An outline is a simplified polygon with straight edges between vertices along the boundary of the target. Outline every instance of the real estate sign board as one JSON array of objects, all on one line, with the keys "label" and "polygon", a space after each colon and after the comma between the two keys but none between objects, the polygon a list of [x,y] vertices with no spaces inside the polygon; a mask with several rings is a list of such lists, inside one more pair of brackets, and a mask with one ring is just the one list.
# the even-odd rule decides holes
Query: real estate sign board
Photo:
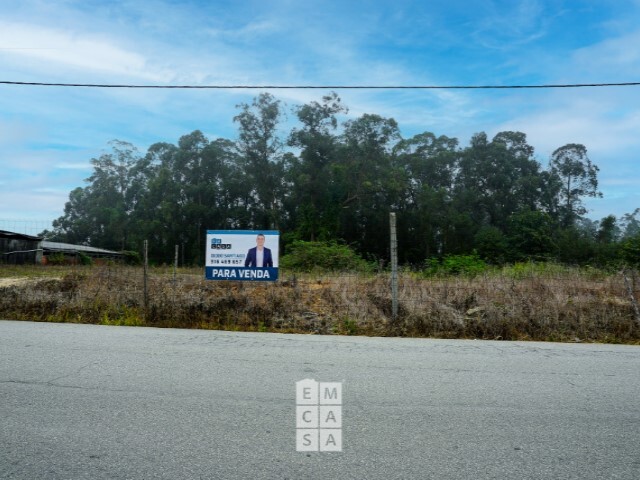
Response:
[{"label": "real estate sign board", "polygon": [[206,237],[206,256],[205,271],[206,279],[213,280],[254,281],[275,281],[278,277],[279,245],[279,231],[243,230],[208,230]]}]

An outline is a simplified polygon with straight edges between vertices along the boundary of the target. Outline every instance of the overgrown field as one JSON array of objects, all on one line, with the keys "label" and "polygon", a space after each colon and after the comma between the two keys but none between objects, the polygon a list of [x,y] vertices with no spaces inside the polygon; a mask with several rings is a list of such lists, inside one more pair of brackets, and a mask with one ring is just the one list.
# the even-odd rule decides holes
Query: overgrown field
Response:
[{"label": "overgrown field", "polygon": [[0,318],[9,319],[118,325],[333,334],[519,340],[616,342],[640,344],[640,325],[635,316],[632,297],[639,299],[640,287],[637,272],[627,272],[627,284],[622,274],[541,264],[526,264],[495,270],[471,277],[454,276],[430,277],[411,272],[400,273],[398,315],[393,319],[389,273],[294,274],[285,272],[277,283],[248,283],[207,281],[200,270],[180,270],[176,276],[170,270],[152,269],[147,279],[147,294],[145,299],[143,268],[139,267],[109,266],[23,267],[0,266]]}]

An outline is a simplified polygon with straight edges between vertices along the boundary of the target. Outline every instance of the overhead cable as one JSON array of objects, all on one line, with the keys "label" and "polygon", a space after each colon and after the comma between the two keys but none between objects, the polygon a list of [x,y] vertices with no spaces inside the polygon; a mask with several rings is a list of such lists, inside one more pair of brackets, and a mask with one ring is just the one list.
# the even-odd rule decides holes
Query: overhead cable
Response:
[{"label": "overhead cable", "polygon": [[604,83],[551,84],[515,85],[151,85],[117,84],[69,83],[32,82],[12,81],[4,81],[0,80],[0,84],[23,86],[68,87],[101,88],[156,89],[252,89],[317,89],[340,90],[346,89],[379,90],[409,90],[432,89],[542,89],[565,88],[604,87],[640,86],[640,82]]}]

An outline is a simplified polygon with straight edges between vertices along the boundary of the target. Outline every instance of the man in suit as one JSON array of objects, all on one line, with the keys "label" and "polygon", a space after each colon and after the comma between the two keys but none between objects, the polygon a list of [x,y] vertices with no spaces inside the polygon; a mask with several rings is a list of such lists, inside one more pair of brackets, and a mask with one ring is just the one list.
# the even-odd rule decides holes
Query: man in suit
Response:
[{"label": "man in suit", "polygon": [[257,246],[248,250],[245,262],[245,267],[263,268],[264,267],[273,267],[273,261],[270,249],[265,247],[264,248],[265,236],[259,233],[256,240]]}]

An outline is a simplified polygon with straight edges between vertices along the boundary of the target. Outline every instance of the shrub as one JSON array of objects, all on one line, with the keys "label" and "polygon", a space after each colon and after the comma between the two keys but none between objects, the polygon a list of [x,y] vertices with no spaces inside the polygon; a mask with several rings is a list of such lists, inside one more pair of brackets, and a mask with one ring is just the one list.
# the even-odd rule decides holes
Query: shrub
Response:
[{"label": "shrub", "polygon": [[123,256],[124,260],[127,265],[141,265],[142,263],[142,259],[140,253],[139,253],[135,251],[122,251]]},{"label": "shrub", "polygon": [[622,257],[628,264],[636,266],[640,266],[640,235],[636,235],[636,236],[628,238],[622,243]]},{"label": "shrub", "polygon": [[47,257],[47,263],[51,265],[64,265],[66,262],[65,256],[62,252],[58,252],[53,254],[52,254]]},{"label": "shrub", "polygon": [[287,254],[280,259],[280,267],[308,272],[313,271],[338,271],[361,270],[371,270],[372,266],[346,245],[341,245],[335,242],[317,242],[295,241],[287,247]]},{"label": "shrub", "polygon": [[81,252],[79,253],[79,257],[81,265],[92,265],[93,263],[93,259],[87,255]]},{"label": "shrub", "polygon": [[545,262],[538,262],[530,261],[528,262],[516,262],[510,265],[506,265],[501,269],[500,274],[506,278],[520,279],[534,277],[534,276],[543,277],[558,277],[570,275],[575,272],[575,269],[569,266],[549,261]]},{"label": "shrub", "polygon": [[483,226],[475,236],[475,244],[480,255],[484,259],[494,264],[498,264],[503,262],[507,253],[508,248],[508,244],[507,240],[503,234],[498,228],[490,226]]},{"label": "shrub", "polygon": [[476,253],[468,255],[447,255],[440,260],[436,259],[432,259],[427,262],[427,267],[424,272],[426,276],[439,275],[459,275],[474,276],[485,272],[489,268],[485,261],[480,258]]}]

